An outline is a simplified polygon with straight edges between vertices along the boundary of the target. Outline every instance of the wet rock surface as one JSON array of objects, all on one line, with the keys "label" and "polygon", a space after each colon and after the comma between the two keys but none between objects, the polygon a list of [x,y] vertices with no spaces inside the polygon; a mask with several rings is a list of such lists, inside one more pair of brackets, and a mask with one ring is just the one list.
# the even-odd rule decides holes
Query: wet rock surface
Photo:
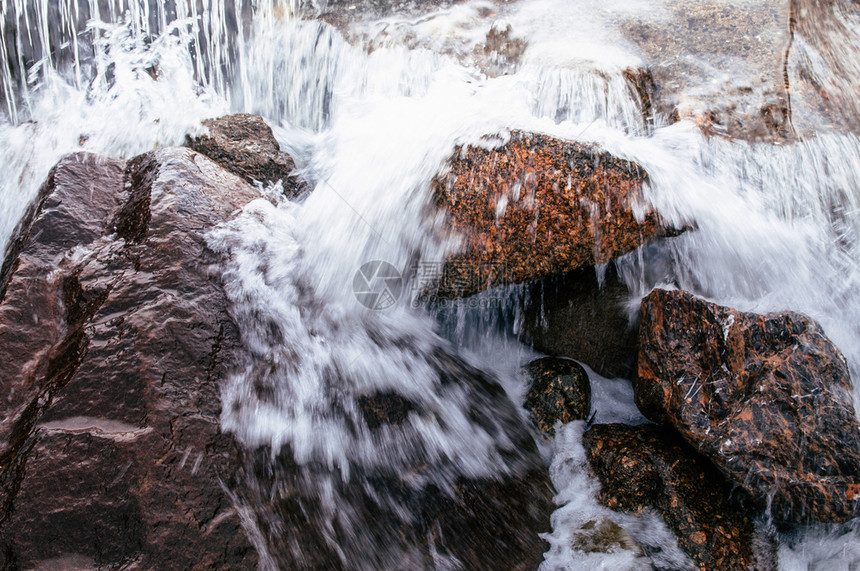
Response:
[{"label": "wet rock surface", "polygon": [[[462,468],[447,458],[416,454],[404,463],[391,459],[377,466],[350,463],[347,471],[315,462],[297,466],[288,446],[273,460],[268,446],[247,454],[246,469],[248,485],[239,494],[247,505],[266,506],[255,514],[256,524],[266,538],[275,563],[282,568],[347,569],[429,569],[447,565],[469,569],[503,568],[517,570],[537,569],[548,546],[537,534],[549,531],[554,490],[531,435],[501,387],[455,357],[440,351],[432,365],[439,373],[441,392],[457,386],[470,411],[470,420],[497,439],[499,453],[505,458],[506,472],[483,477],[462,475]],[[368,428],[376,434],[393,433],[409,438],[408,416],[418,416],[426,422],[441,422],[440,414],[418,407],[396,393],[388,392],[358,398]],[[319,489],[329,489],[335,504],[320,496]]]},{"label": "wet rock surface", "polygon": [[[751,2],[732,4],[708,1],[694,3],[662,2],[663,19],[623,18],[618,24],[622,34],[642,52],[655,81],[653,100],[656,113],[671,119],[686,118],[695,122],[707,133],[749,140],[783,140],[792,136],[788,87],[784,73],[784,63],[790,40],[789,20],[790,2]],[[715,78],[715,69],[721,70]]]},{"label": "wet rock surface", "polygon": [[291,198],[305,192],[304,184],[293,175],[295,164],[289,155],[281,151],[278,143],[271,129],[260,116],[242,113],[204,121],[203,125],[209,129],[209,134],[187,139],[188,146],[208,157],[223,167],[249,182],[274,183],[281,180],[286,195]]},{"label": "wet rock surface", "polygon": [[556,422],[566,423],[576,420],[587,419],[591,406],[591,393],[590,382],[586,372],[582,366],[572,360],[553,357],[544,357],[531,362],[522,370],[531,383],[523,406],[529,411],[537,428],[545,434],[552,436]]},{"label": "wet rock surface", "polygon": [[631,378],[635,371],[637,330],[629,321],[628,315],[623,305],[629,297],[629,290],[618,277],[614,265],[610,264],[601,283],[594,269],[587,268],[537,281],[529,285],[528,305],[523,308],[522,340],[542,353],[555,356],[573,358],[586,364],[599,374],[606,377]]},{"label": "wet rock surface", "polygon": [[433,179],[435,202],[448,213],[451,230],[466,237],[462,252],[446,262],[437,292],[442,297],[466,296],[502,283],[519,283],[607,261],[633,249],[662,232],[658,217],[644,202],[641,186],[647,182],[647,173],[636,164],[613,156],[594,147],[537,134],[513,131],[508,142],[492,150],[475,146],[459,149],[449,164],[449,170]]},{"label": "wet rock surface", "polygon": [[651,425],[631,426],[620,424],[594,425],[584,434],[583,441],[590,465],[601,482],[600,501],[609,508],[637,513],[650,507],[662,515],[670,529],[676,534],[679,546],[702,570],[743,569],[775,569],[774,554],[770,549],[758,547],[752,522],[730,499],[731,486],[713,465],[699,455],[671,429]]},{"label": "wet rock surface", "polygon": [[788,28],[790,40],[784,63],[784,73],[790,89],[791,119],[795,130],[804,137],[819,131],[858,133],[860,129],[860,102],[855,94],[860,90],[860,28],[856,25],[860,18],[860,3],[850,0],[791,0]]},{"label": "wet rock surface", "polygon": [[0,539],[3,568],[31,568],[47,561],[81,560],[94,567],[136,565],[146,568],[254,568],[258,559],[221,484],[231,485],[238,466],[236,443],[220,431],[219,380],[240,349],[239,334],[228,313],[228,301],[207,267],[216,260],[206,248],[202,233],[258,194],[250,186],[189,149],[164,149],[124,162],[83,154],[68,156],[57,165],[42,190],[42,208],[19,228],[22,247],[0,308],[0,367],[3,393],[0,432]]},{"label": "wet rock surface", "polygon": [[843,522],[859,515],[860,501],[860,430],[853,405],[851,383],[845,359],[813,320],[793,312],[762,315],[741,312],[713,304],[682,291],[653,290],[642,302],[640,317],[638,375],[634,382],[637,406],[649,419],[674,425],[683,437],[714,463],[728,479],[758,500],[779,522]]},{"label": "wet rock surface", "polygon": [[[274,563],[284,568],[431,568],[445,561],[482,569],[502,560],[513,569],[536,569],[547,546],[537,535],[550,530],[553,489],[530,432],[500,386],[441,348],[434,359],[441,391],[454,391],[468,402],[468,419],[496,439],[506,472],[471,477],[453,460],[416,455],[409,465],[349,466],[349,474],[327,463],[297,465],[288,445],[273,457],[271,448],[243,449],[221,429],[221,383],[247,356],[218,274],[219,256],[208,248],[205,233],[261,194],[252,186],[191,149],[162,149],[125,162],[84,154],[68,156],[53,171],[30,218],[20,225],[15,259],[0,310],[0,411],[0,567],[12,568],[45,566],[250,569]],[[356,397],[364,421],[372,439],[401,430],[407,438],[410,419],[439,422],[434,412],[391,390]]]}]

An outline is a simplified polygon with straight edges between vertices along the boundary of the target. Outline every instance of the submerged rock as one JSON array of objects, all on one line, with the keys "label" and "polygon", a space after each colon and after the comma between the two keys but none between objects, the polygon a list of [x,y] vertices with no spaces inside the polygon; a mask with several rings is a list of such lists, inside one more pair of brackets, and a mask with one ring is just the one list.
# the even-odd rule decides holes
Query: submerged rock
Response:
[{"label": "submerged rock", "polygon": [[292,158],[281,150],[272,130],[259,115],[241,113],[203,121],[203,125],[209,129],[209,134],[188,139],[188,146],[208,157],[228,170],[250,182],[273,183],[281,181],[286,195],[291,198],[304,192],[303,184],[291,174],[296,168]]},{"label": "submerged rock", "polygon": [[602,376],[611,377],[631,378],[635,370],[637,329],[631,325],[623,305],[631,293],[618,276],[612,263],[600,283],[594,268],[587,268],[537,281],[528,287],[528,303],[523,309],[522,340],[540,352],[555,356],[572,358],[584,363]]},{"label": "submerged rock", "polygon": [[633,249],[662,231],[657,215],[644,202],[642,187],[647,181],[647,173],[637,164],[614,156],[595,147],[538,134],[513,131],[509,141],[491,151],[481,145],[460,148],[450,162],[448,171],[432,181],[436,203],[447,212],[451,230],[464,236],[465,243],[461,253],[446,262],[437,293],[443,297],[467,296],[498,284],[523,282],[607,261]]},{"label": "submerged rock", "polygon": [[238,466],[238,450],[232,438],[220,432],[219,380],[236,357],[242,342],[229,314],[227,298],[208,270],[215,257],[205,246],[203,232],[258,195],[252,187],[190,149],[164,149],[124,162],[81,153],[64,158],[54,169],[40,192],[40,204],[18,228],[19,255],[15,257],[0,312],[0,554],[4,568],[31,568],[72,559],[90,568],[133,564],[145,568],[254,568],[258,556],[241,529],[240,517],[221,484],[231,485]]},{"label": "submerged rock", "polygon": [[524,372],[531,381],[524,405],[530,412],[535,425],[544,433],[550,436],[554,434],[554,426],[556,422],[566,423],[576,420],[583,420],[587,418],[591,407],[591,393],[590,382],[586,372],[582,366],[572,360],[552,357],[544,357],[531,362],[524,368]]},{"label": "submerged rock", "polygon": [[600,502],[610,508],[638,513],[647,508],[655,509],[665,520],[670,529],[676,534],[679,546],[702,570],[745,569],[756,570],[775,569],[773,551],[755,549],[755,530],[749,518],[729,499],[731,487],[717,470],[671,430],[651,425],[633,427],[621,424],[594,425],[584,434],[583,441],[590,465],[601,482]]},{"label": "submerged rock", "polygon": [[[502,388],[458,359],[440,350],[430,364],[439,373],[439,391],[456,390],[468,410],[469,420],[494,438],[498,452],[505,459],[505,470],[493,474],[471,475],[445,455],[427,455],[417,451],[404,461],[394,453],[380,465],[350,462],[347,469],[313,461],[298,466],[288,445],[274,459],[268,446],[248,454],[247,474],[250,484],[239,495],[249,506],[265,506],[255,513],[256,523],[264,535],[275,563],[282,568],[303,568],[344,570],[465,568],[526,570],[537,569],[548,546],[537,534],[550,531],[553,488],[530,433]],[[410,418],[427,423],[444,423],[443,415],[391,391],[356,398],[364,419],[374,438],[416,436]]]},{"label": "submerged rock", "polygon": [[708,302],[683,291],[654,290],[642,302],[640,317],[638,375],[634,383],[637,406],[649,419],[674,425],[683,437],[713,462],[732,481],[768,508],[775,519],[790,522],[843,522],[860,515],[860,429],[853,406],[851,381],[845,360],[815,321],[793,312],[762,315],[741,312]]},{"label": "submerged rock", "polygon": [[621,550],[628,551],[634,554],[636,558],[645,558],[645,554],[641,546],[629,533],[616,523],[608,519],[604,519],[599,521],[591,520],[582,525],[573,538],[573,548],[588,553],[613,553]]}]

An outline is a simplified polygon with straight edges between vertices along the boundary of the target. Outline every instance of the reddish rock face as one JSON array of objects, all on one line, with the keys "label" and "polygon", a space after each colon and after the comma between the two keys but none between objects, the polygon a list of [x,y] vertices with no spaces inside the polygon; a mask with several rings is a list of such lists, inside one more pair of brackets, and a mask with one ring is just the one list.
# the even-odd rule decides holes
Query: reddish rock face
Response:
[{"label": "reddish rock face", "polygon": [[275,183],[281,179],[286,196],[292,197],[302,193],[305,189],[304,185],[291,174],[296,168],[292,158],[281,150],[272,130],[259,115],[247,114],[235,114],[204,121],[203,125],[209,128],[210,134],[189,139],[188,146],[205,155],[228,170],[250,182]]},{"label": "reddish rock face", "polygon": [[21,225],[16,240],[20,256],[7,258],[10,275],[0,310],[0,567],[31,568],[46,562],[62,566],[74,561],[89,568],[133,564],[143,568],[256,568],[257,555],[242,531],[239,517],[221,484],[230,485],[239,465],[239,451],[232,438],[220,432],[219,380],[242,349],[239,334],[228,312],[228,301],[217,281],[209,276],[209,265],[217,261],[204,242],[203,233],[259,194],[250,186],[190,149],[164,149],[123,162],[85,154],[70,155],[57,164],[40,194],[40,204]]},{"label": "reddish rock face", "polygon": [[717,470],[670,429],[649,425],[633,427],[621,424],[594,425],[584,434],[583,441],[590,465],[601,482],[600,502],[612,509],[640,512],[648,506],[661,514],[678,539],[678,544],[702,570],[749,569],[762,570],[775,569],[772,552],[768,548],[755,553],[753,548],[754,528],[748,517],[728,499],[732,488]]},{"label": "reddish rock face", "polygon": [[477,147],[460,148],[450,162],[449,171],[433,180],[436,203],[448,212],[451,230],[466,237],[462,253],[447,262],[438,292],[443,297],[466,296],[501,283],[518,283],[607,261],[635,248],[661,230],[656,214],[643,202],[642,189],[648,174],[636,164],[613,156],[594,147],[537,134],[513,131],[509,142],[493,150]]},{"label": "reddish rock face", "polygon": [[674,425],[686,440],[707,457],[732,481],[770,508],[774,519],[792,522],[843,522],[860,515],[860,430],[853,407],[851,382],[844,358],[813,320],[792,312],[764,315],[741,312],[709,303],[686,292],[655,290],[643,300],[640,315],[638,377],[634,382],[637,406],[649,419]]}]

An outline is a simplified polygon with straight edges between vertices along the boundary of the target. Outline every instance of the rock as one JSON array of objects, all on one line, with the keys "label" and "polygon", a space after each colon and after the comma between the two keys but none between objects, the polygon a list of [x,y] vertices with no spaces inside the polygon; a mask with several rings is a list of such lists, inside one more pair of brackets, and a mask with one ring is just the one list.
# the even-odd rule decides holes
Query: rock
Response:
[{"label": "rock", "polygon": [[40,204],[19,227],[17,256],[6,260],[10,276],[0,308],[0,540],[0,563],[3,568],[39,568],[44,565],[99,567],[132,566],[139,568],[256,568],[258,558],[222,485],[232,486],[240,463],[236,442],[220,431],[219,381],[241,352],[239,333],[228,312],[228,299],[208,271],[217,258],[206,246],[203,233],[259,194],[250,186],[190,149],[163,149],[123,162],[82,153],[61,159],[40,193]]},{"label": "rock", "polygon": [[591,392],[590,383],[586,372],[576,361],[552,357],[544,357],[530,362],[524,369],[524,373],[532,380],[524,404],[525,408],[530,411],[533,421],[540,431],[548,435],[553,436],[555,422],[567,423],[576,420],[587,419],[591,406]]},{"label": "rock", "polygon": [[373,430],[385,425],[400,425],[405,421],[411,411],[415,410],[415,405],[407,399],[394,392],[385,392],[357,398],[357,403],[363,414],[368,427]]},{"label": "rock", "polygon": [[513,131],[508,142],[492,150],[477,146],[461,148],[450,161],[448,171],[434,178],[433,191],[437,205],[447,212],[451,230],[466,237],[461,253],[446,262],[436,295],[446,298],[467,296],[501,283],[519,283],[607,261],[635,248],[662,231],[658,218],[643,200],[642,187],[647,181],[647,173],[635,163],[612,156],[596,147],[552,138],[546,135]]},{"label": "rock", "polygon": [[[707,134],[754,141],[784,141],[792,138],[791,110],[785,66],[786,50],[790,41],[789,21],[792,2],[751,1],[731,6],[715,2],[702,2],[692,7],[680,2],[668,2],[660,18],[642,17],[638,14],[618,14],[618,28],[625,40],[634,44],[644,59],[644,65],[652,74],[655,88],[651,93],[655,113],[672,121],[685,118],[694,122]],[[725,43],[727,37],[734,39]]]},{"label": "rock", "polygon": [[856,97],[860,84],[857,54],[860,36],[856,23],[860,17],[860,4],[854,0],[794,0],[789,3],[789,15],[786,32],[789,36],[783,67],[786,85],[790,87],[790,117],[792,126],[801,137],[809,137],[821,132],[860,133],[860,103]]},{"label": "rock", "polygon": [[677,537],[679,546],[702,570],[743,569],[775,569],[772,550],[759,551],[754,548],[755,530],[750,520],[729,498],[731,487],[717,470],[670,429],[649,425],[635,427],[619,424],[593,425],[584,435],[583,440],[589,462],[601,483],[600,501],[610,509],[638,512],[650,507],[660,514]]},{"label": "rock", "polygon": [[769,508],[775,520],[793,522],[844,522],[860,514],[860,431],[852,401],[852,388],[846,361],[813,320],[793,312],[762,315],[741,312],[713,304],[682,291],[653,290],[642,302],[640,315],[638,377],[634,382],[637,405],[647,418],[675,426],[682,436],[715,464],[727,478]]},{"label": "rock", "polygon": [[[19,226],[17,254],[0,308],[0,565],[4,568],[266,568],[430,568],[459,561],[467,568],[489,568],[501,561],[510,569],[536,569],[546,547],[537,534],[549,531],[553,489],[531,434],[501,387],[441,348],[431,356],[441,394],[451,392],[466,403],[465,420],[482,428],[507,468],[496,473],[477,473],[446,455],[407,455],[406,463],[350,464],[347,472],[329,462],[297,464],[288,444],[275,455],[269,448],[243,449],[221,429],[221,382],[238,368],[246,369],[248,356],[221,281],[211,270],[225,261],[207,246],[206,233],[261,193],[192,149],[162,149],[124,162],[83,154],[66,157],[53,170],[30,217]],[[348,429],[367,433],[369,439],[409,438],[413,419],[444,423],[444,415],[392,391],[347,396],[334,406],[354,406],[360,413]]]},{"label": "rock", "polygon": [[226,169],[250,182],[273,183],[282,181],[284,192],[288,197],[294,197],[304,192],[304,185],[297,179],[291,175],[296,168],[292,158],[281,150],[272,130],[260,116],[241,113],[203,121],[203,125],[209,128],[209,134],[193,138],[188,137],[187,145],[195,150],[208,157]]},{"label": "rock", "polygon": [[476,45],[473,51],[473,63],[482,70],[490,77],[495,77],[516,72],[528,45],[527,39],[517,37],[510,24],[498,19],[490,28],[486,35],[484,42]]},{"label": "rock", "polygon": [[[481,476],[463,474],[462,468],[447,458],[424,454],[418,449],[404,464],[394,459],[372,466],[352,462],[344,472],[319,461],[297,466],[288,445],[274,459],[268,446],[255,451],[249,457],[247,471],[253,484],[241,493],[247,505],[267,505],[266,511],[257,514],[257,521],[278,567],[322,569],[420,569],[445,568],[530,570],[538,567],[548,546],[537,534],[550,531],[553,489],[532,437],[501,387],[441,349],[430,364],[439,372],[440,392],[456,387],[469,409],[469,419],[499,441],[499,453],[505,460],[506,472]],[[443,422],[441,414],[424,409],[393,391],[357,398],[368,426],[380,438],[389,433],[406,439],[413,433],[404,416],[419,416],[426,422]]]},{"label": "rock", "polygon": [[599,521],[591,520],[582,525],[573,540],[573,547],[586,553],[612,553],[623,550],[632,552],[638,558],[644,558],[645,554],[641,546],[629,533],[616,523],[608,519],[604,519]]},{"label": "rock", "polygon": [[618,277],[613,263],[609,265],[601,285],[593,268],[587,268],[536,281],[528,287],[527,305],[523,308],[521,335],[523,341],[544,354],[573,358],[586,364],[599,374],[606,377],[631,378],[635,371],[637,329],[631,325],[623,305],[629,297],[629,290]]}]

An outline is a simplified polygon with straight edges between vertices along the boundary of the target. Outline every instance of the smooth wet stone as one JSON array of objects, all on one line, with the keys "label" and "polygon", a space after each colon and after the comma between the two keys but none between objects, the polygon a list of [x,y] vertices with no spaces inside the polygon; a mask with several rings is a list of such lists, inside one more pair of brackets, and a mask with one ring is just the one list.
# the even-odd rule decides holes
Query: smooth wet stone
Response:
[{"label": "smooth wet stone", "polygon": [[730,500],[732,488],[719,471],[670,429],[651,425],[631,426],[620,424],[593,425],[584,435],[583,442],[590,465],[601,483],[599,501],[611,509],[639,513],[648,507],[656,510],[675,534],[680,548],[703,570],[743,569],[758,570],[775,569],[774,554],[770,548],[761,549],[752,523],[742,510]]},{"label": "smooth wet stone", "polygon": [[[288,445],[274,456],[270,449],[243,449],[221,429],[221,386],[227,376],[247,367],[247,355],[217,268],[225,261],[207,245],[207,233],[261,194],[252,186],[191,149],[163,149],[123,162],[87,155],[72,155],[59,163],[40,194],[40,205],[20,227],[6,291],[0,310],[0,568],[87,565],[101,567],[252,569],[275,562],[283,569],[431,568],[446,564],[476,568],[535,569],[547,547],[538,534],[549,531],[554,489],[526,424],[499,385],[441,348],[432,358],[440,392],[452,391],[465,403],[466,420],[493,441],[504,471],[477,474],[448,456],[410,455],[407,465],[351,466],[347,474],[329,462],[297,464]],[[445,415],[390,390],[353,397],[355,402],[331,404],[355,406],[361,414],[345,429],[365,432],[369,438],[411,438],[413,421],[445,423]]]},{"label": "smooth wet stone", "polygon": [[524,406],[530,413],[537,428],[545,434],[550,436],[554,434],[554,425],[558,422],[565,424],[574,420],[587,420],[591,406],[591,391],[590,382],[584,368],[573,360],[551,357],[544,357],[530,362],[523,371],[530,380],[530,384],[525,401]]},{"label": "smooth wet stone", "polygon": [[851,380],[845,359],[814,320],[793,312],[758,315],[713,304],[686,292],[657,289],[643,299],[640,314],[638,375],[634,382],[636,404],[648,419],[673,425],[687,441],[712,461],[730,481],[749,493],[780,522],[844,522],[860,515],[860,429],[853,404]]},{"label": "smooth wet stone", "polygon": [[450,160],[446,170],[434,179],[433,188],[436,204],[445,211],[451,232],[466,238],[461,253],[446,261],[436,294],[446,298],[467,296],[499,284],[524,282],[608,261],[639,246],[649,239],[665,233],[657,215],[645,202],[641,189],[649,178],[644,169],[635,163],[614,156],[596,147],[534,133],[513,131],[507,141],[491,150],[476,146],[461,147]]},{"label": "smooth wet stone", "polygon": [[359,397],[357,403],[368,426],[371,430],[388,425],[401,425],[408,417],[409,413],[415,410],[415,404],[395,392],[381,392]]},{"label": "smooth wet stone", "polygon": [[209,134],[188,139],[188,146],[208,157],[228,170],[250,182],[273,183],[281,181],[286,195],[291,198],[304,192],[304,184],[292,174],[296,168],[292,158],[281,150],[272,130],[259,115],[241,113],[203,121],[203,125],[209,129]]},{"label": "smooth wet stone", "polygon": [[89,562],[91,568],[113,567],[206,569],[211,568],[255,569],[259,558],[223,485],[234,486],[240,457],[234,438],[221,432],[219,382],[242,354],[239,333],[229,313],[227,297],[209,270],[217,257],[207,248],[204,233],[260,194],[245,182],[190,149],[160,149],[125,162],[82,153],[62,158],[41,190],[38,202],[18,229],[6,266],[12,269],[0,310],[0,567],[29,569]]}]

